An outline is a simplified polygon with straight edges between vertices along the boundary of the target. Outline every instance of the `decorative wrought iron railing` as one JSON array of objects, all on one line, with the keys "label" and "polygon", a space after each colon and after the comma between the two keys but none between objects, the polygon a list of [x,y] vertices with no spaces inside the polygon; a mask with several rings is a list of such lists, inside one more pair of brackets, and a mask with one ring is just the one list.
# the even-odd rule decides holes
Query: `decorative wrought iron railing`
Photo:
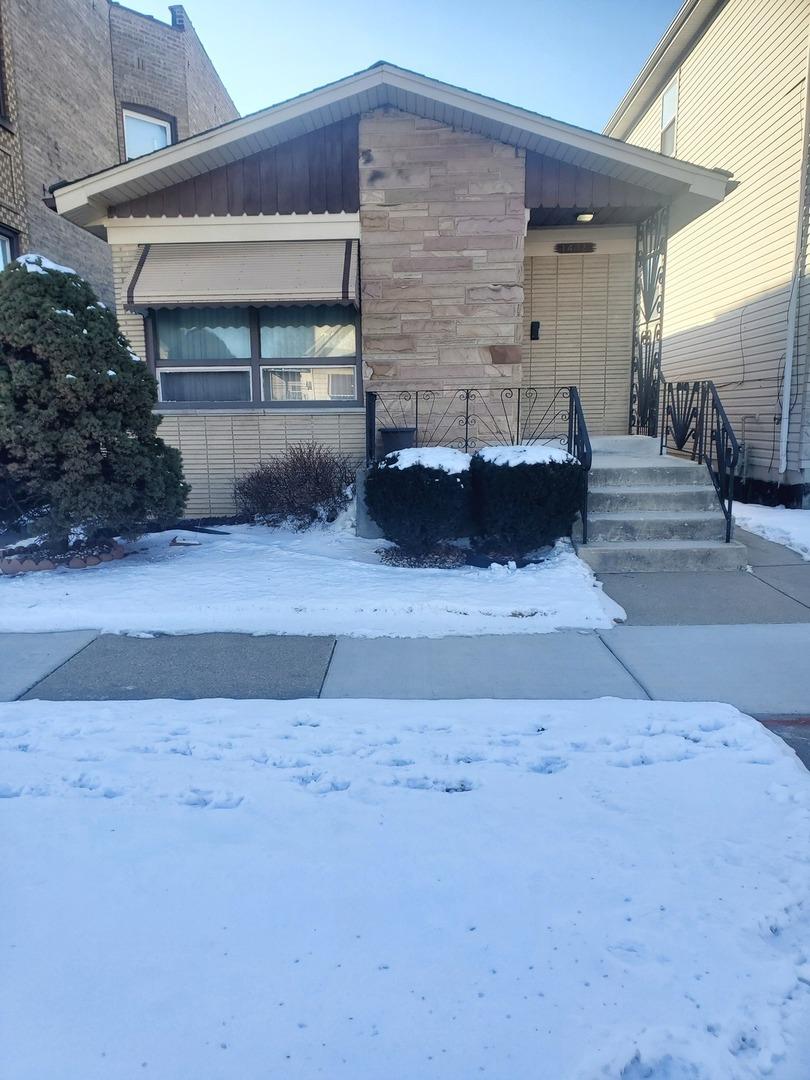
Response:
[{"label": "decorative wrought iron railing", "polygon": [[586,470],[586,482],[581,511],[583,543],[587,541],[587,473],[591,466],[592,454],[590,441],[577,387],[494,387],[374,391],[366,392],[366,455],[369,462],[376,459],[386,441],[402,437],[399,445],[424,446],[447,446],[470,452],[488,445],[550,444],[565,449],[579,460]]},{"label": "decorative wrought iron railing", "polygon": [[709,381],[667,382],[663,388],[663,423],[661,427],[661,453],[668,449],[707,466],[726,521],[726,543],[731,540],[733,527],[732,508],[736,470],[740,454],[739,444],[713,382]]}]

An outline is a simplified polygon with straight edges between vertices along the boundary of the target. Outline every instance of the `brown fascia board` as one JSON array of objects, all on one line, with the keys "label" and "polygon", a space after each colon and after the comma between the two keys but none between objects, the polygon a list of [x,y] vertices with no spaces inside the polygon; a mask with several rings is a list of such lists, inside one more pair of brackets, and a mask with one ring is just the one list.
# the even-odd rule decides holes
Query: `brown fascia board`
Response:
[{"label": "brown fascia board", "polygon": [[624,139],[635,124],[662,90],[727,0],[685,0],[681,7],[603,129],[603,134],[615,138]]}]

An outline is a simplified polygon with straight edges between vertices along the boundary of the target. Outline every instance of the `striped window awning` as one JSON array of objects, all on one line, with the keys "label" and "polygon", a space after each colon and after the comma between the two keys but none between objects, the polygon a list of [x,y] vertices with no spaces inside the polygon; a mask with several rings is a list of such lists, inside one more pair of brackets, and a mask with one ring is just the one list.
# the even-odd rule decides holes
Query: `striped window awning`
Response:
[{"label": "striped window awning", "polygon": [[140,312],[161,307],[341,304],[358,306],[358,242],[354,240],[330,240],[326,241],[277,241],[152,244],[144,247],[127,290],[127,309]]}]

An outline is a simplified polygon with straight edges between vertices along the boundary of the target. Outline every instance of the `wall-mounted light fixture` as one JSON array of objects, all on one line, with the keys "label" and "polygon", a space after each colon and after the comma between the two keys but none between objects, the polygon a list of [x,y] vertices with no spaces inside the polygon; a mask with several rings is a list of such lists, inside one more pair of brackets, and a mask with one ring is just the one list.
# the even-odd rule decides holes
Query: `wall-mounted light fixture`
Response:
[{"label": "wall-mounted light fixture", "polygon": [[578,222],[587,223],[592,221],[594,217],[594,211],[587,211],[577,214],[576,219]]}]

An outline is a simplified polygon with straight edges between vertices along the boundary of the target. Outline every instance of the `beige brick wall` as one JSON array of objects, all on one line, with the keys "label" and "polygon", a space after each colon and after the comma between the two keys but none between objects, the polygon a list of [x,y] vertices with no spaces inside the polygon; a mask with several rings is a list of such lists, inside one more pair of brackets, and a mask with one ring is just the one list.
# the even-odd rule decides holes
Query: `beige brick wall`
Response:
[{"label": "beige brick wall", "polygon": [[378,389],[519,383],[522,340],[525,154],[515,148],[392,109],[380,109],[360,117],[360,202],[363,353],[367,386]]},{"label": "beige brick wall", "polygon": [[125,308],[127,288],[131,280],[142,249],[141,245],[112,245],[112,268],[115,298],[115,308],[121,330],[128,339],[134,352],[144,360],[146,359],[146,349],[143,317],[137,314],[126,312]]},{"label": "beige brick wall", "polygon": [[229,414],[211,413],[168,414],[164,416],[159,429],[160,437],[181,451],[185,477],[192,487],[186,511],[189,516],[221,516],[234,513],[233,486],[236,478],[255,467],[258,463],[282,452],[289,444],[314,441],[324,443],[352,456],[360,464],[364,457],[364,415],[362,411],[323,410],[319,412],[268,412],[256,411]]}]

